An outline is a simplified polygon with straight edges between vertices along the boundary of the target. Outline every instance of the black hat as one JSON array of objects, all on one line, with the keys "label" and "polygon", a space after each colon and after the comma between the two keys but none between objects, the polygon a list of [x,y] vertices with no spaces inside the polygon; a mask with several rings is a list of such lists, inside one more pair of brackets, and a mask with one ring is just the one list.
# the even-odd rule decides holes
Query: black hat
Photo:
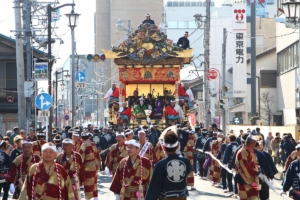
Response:
[{"label": "black hat", "polygon": [[212,124],[212,128],[217,128],[217,125],[216,124]]}]

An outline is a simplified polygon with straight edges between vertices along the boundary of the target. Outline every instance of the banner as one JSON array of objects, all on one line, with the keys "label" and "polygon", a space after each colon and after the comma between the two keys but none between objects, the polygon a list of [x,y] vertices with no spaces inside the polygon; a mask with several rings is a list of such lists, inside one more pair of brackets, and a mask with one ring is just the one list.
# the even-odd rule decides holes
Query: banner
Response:
[{"label": "banner", "polygon": [[246,54],[247,56],[246,45],[246,31],[247,27],[246,16],[246,4],[244,3],[237,3],[233,4],[233,23],[232,27],[233,27],[234,38],[233,47],[234,51],[233,56],[234,56],[233,61],[233,97],[246,97],[247,91],[246,93],[247,87],[247,75],[246,77],[247,69],[247,59]]},{"label": "banner", "polygon": [[47,81],[48,79],[48,63],[36,63],[35,66],[35,80],[38,81]]}]

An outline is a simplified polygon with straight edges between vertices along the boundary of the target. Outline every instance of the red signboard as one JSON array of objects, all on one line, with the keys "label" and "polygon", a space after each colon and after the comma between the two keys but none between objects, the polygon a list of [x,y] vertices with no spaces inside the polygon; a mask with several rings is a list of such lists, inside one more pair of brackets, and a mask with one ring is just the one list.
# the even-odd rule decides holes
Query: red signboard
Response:
[{"label": "red signboard", "polygon": [[209,79],[212,80],[216,79],[218,75],[218,71],[214,69],[210,69],[207,74]]}]

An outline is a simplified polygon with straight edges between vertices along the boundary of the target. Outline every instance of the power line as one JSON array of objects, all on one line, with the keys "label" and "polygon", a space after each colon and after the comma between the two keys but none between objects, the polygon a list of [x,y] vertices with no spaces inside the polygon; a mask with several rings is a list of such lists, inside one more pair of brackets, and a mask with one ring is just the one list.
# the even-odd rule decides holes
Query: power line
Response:
[{"label": "power line", "polygon": [[1,24],[3,22],[14,14],[14,12],[11,13],[11,14],[6,17],[2,20],[0,22]]},{"label": "power line", "polygon": [[191,45],[192,45],[202,37],[204,33],[200,35],[201,36],[197,38]]}]

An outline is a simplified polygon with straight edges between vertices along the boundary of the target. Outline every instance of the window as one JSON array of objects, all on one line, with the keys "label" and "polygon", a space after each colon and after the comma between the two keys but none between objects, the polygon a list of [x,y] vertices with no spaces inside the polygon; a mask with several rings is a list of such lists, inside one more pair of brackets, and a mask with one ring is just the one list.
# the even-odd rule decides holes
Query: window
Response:
[{"label": "window", "polygon": [[179,21],[178,24],[178,28],[188,28],[188,22],[184,21]]},{"label": "window", "polygon": [[199,101],[203,101],[203,92],[197,92],[197,98]]},{"label": "window", "polygon": [[280,52],[277,55],[277,69],[278,75],[280,75],[289,71],[297,67],[298,65],[299,60],[298,55],[298,42],[295,43],[284,49]]},{"label": "window", "polygon": [[267,0],[267,4],[274,4],[274,0]]},{"label": "window", "polygon": [[188,24],[188,28],[191,29],[197,28],[196,23],[193,21],[189,21]]},{"label": "window", "polygon": [[[13,89],[11,90],[17,89],[17,75],[16,66],[16,62],[0,62],[0,88],[9,89]],[[7,97],[6,92],[4,92],[0,91],[0,96],[3,97]]]},{"label": "window", "polygon": [[182,7],[184,7],[184,2],[179,2],[179,6]]},{"label": "window", "polygon": [[263,88],[276,88],[277,84],[276,85],[277,81],[276,83],[277,71],[275,70],[261,70],[260,73],[260,87]]},{"label": "window", "polygon": [[167,2],[167,7],[172,7],[172,2]]},{"label": "window", "polygon": [[168,24],[168,28],[172,28],[170,29],[174,28],[178,28],[177,23],[177,21],[169,21]]},{"label": "window", "polygon": [[190,6],[190,2],[185,2],[185,6],[188,7]]}]

